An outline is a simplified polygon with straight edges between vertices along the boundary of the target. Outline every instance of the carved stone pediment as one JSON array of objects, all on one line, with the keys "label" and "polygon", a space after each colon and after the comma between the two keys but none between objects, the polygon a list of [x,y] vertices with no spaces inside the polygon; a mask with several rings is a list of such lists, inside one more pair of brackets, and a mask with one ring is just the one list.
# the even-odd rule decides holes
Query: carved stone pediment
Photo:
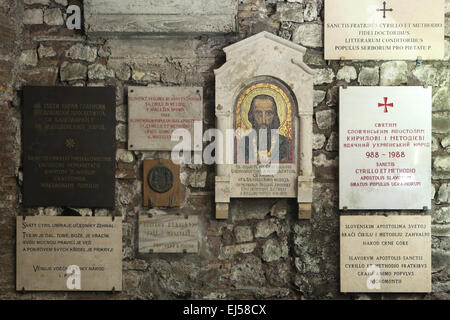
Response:
[{"label": "carved stone pediment", "polygon": [[[234,197],[251,198],[259,197],[288,198],[297,198],[299,206],[299,217],[308,218],[310,214],[312,198],[312,148],[313,78],[314,71],[303,62],[305,48],[267,32],[262,32],[225,48],[227,59],[226,63],[215,71],[216,79],[216,114],[217,128],[226,136],[226,130],[233,129],[235,134],[233,141],[224,140],[222,144],[218,144],[218,154],[229,160],[217,165],[216,183],[215,188],[216,218],[227,218],[230,198]],[[259,134],[265,126],[276,131],[265,138]],[[264,171],[271,162],[278,168],[270,174]],[[269,118],[258,119],[258,114],[262,111],[266,112]],[[245,155],[239,159],[238,154],[240,149]],[[265,146],[258,144],[263,140],[267,142]]]}]

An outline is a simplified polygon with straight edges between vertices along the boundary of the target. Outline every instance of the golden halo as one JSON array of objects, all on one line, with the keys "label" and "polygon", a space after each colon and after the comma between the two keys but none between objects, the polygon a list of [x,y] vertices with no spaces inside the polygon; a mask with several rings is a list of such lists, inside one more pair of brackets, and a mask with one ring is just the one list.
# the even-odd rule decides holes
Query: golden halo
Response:
[{"label": "golden halo", "polygon": [[286,93],[278,86],[269,82],[259,82],[250,86],[241,92],[236,103],[235,118],[236,116],[236,129],[242,131],[243,136],[253,128],[248,118],[248,113],[250,109],[253,98],[259,95],[267,95],[273,97],[276,103],[277,111],[280,122],[280,126],[278,129],[278,133],[290,139],[293,137],[292,122],[292,104],[290,99]]}]

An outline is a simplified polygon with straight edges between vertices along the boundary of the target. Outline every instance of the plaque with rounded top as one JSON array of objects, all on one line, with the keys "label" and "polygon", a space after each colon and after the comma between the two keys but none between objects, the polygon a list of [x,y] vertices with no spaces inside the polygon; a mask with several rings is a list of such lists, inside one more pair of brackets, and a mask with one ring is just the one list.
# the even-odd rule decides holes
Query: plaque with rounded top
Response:
[{"label": "plaque with rounded top", "polygon": [[168,191],[173,187],[174,183],[174,176],[171,170],[167,166],[159,165],[152,168],[149,172],[147,178],[148,184],[153,191],[160,193],[164,193]]}]

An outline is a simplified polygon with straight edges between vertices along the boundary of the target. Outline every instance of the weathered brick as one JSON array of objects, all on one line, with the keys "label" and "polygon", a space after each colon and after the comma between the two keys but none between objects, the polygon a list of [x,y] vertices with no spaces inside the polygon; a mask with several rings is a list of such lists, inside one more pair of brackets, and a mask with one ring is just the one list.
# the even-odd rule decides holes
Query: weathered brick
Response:
[{"label": "weathered brick", "polygon": [[4,61],[0,61],[0,82],[4,82],[5,83],[10,81],[12,68],[13,68],[13,64],[10,62]]},{"label": "weathered brick", "polygon": [[135,179],[136,177],[136,171],[134,165],[129,163],[125,163],[119,162],[117,165],[116,173],[115,175],[117,179]]},{"label": "weathered brick", "polygon": [[14,177],[4,177],[3,180],[3,184],[6,185],[10,185],[15,186],[17,183],[17,179]]},{"label": "weathered brick", "polygon": [[22,79],[29,85],[42,85],[51,86],[56,84],[58,73],[58,69],[50,67],[42,67],[40,68],[34,68],[30,70],[25,70],[22,74]]}]

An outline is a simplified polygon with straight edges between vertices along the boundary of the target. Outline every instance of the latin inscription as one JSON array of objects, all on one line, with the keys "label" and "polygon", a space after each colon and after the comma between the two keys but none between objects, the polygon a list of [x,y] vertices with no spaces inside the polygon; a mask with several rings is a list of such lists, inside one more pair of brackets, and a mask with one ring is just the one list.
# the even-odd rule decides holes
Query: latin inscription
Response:
[{"label": "latin inscription", "polygon": [[340,90],[340,208],[357,209],[422,209],[426,207],[430,208],[431,170],[431,88],[425,89],[421,87],[351,87]]},{"label": "latin inscription", "polygon": [[341,242],[341,292],[431,292],[431,221],[430,216],[341,216],[340,238]]},{"label": "latin inscription", "polygon": [[442,59],[444,54],[444,0],[434,0],[428,6],[424,6],[422,1],[416,0],[387,0],[382,3],[376,0],[350,0],[340,1],[326,0],[325,5],[325,59],[398,59],[400,53],[402,59],[415,60],[419,57],[423,59]]}]

